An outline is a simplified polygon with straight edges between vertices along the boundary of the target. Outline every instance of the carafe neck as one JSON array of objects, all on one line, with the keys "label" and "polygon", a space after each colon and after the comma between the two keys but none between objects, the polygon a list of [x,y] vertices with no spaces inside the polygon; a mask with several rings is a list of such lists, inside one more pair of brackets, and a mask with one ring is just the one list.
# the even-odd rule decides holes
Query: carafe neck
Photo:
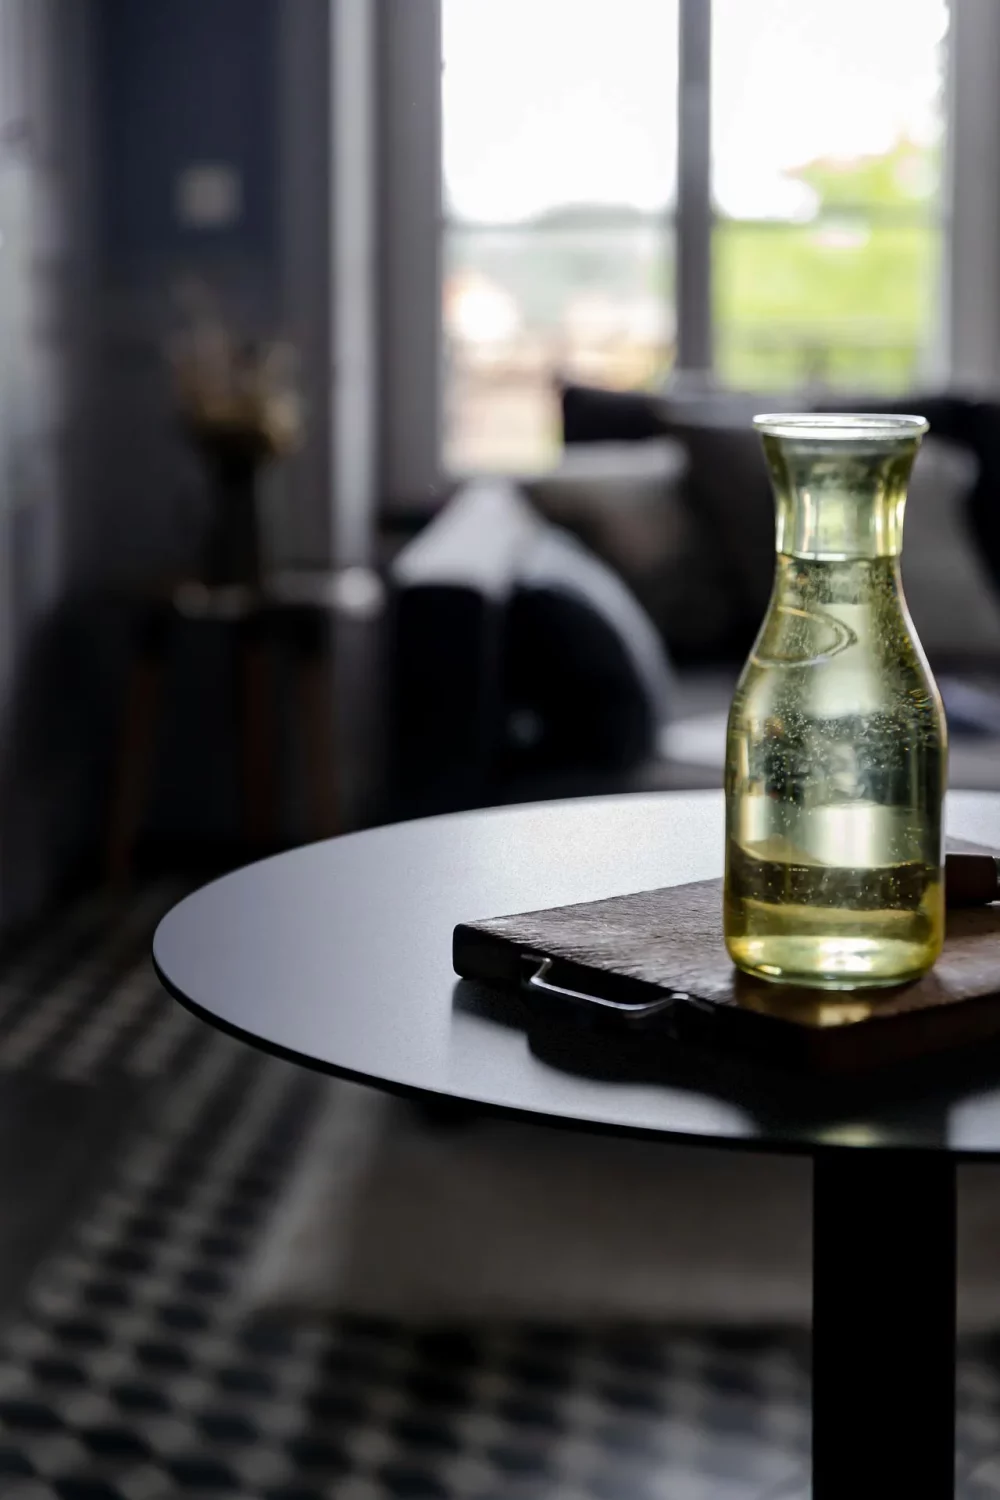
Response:
[{"label": "carafe neck", "polygon": [[768,427],[766,418],[759,421],[776,500],[776,546],[779,554],[805,559],[834,560],[899,557],[902,547],[904,511],[908,484],[923,425],[898,427],[888,418],[880,429],[842,425],[839,429],[819,420],[812,426],[805,417]]}]

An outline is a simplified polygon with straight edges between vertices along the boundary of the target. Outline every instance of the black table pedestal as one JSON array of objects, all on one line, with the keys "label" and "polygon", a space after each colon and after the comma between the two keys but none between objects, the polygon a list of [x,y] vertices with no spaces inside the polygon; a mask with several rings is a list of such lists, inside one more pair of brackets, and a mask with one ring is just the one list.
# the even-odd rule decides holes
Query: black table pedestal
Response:
[{"label": "black table pedestal", "polygon": [[814,1164],[813,1500],[884,1500],[890,1496],[921,1496],[923,1500],[950,1500],[954,1494],[955,1410],[956,1185],[954,1160],[942,1155],[842,1148],[818,1153]]}]

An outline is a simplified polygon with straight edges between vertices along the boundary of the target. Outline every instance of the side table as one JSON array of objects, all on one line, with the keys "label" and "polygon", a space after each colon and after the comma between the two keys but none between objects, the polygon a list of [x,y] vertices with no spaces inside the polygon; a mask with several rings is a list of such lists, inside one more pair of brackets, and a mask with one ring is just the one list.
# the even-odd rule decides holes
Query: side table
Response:
[{"label": "side table", "polygon": [[[171,993],[212,1025],[308,1066],[423,1099],[449,1098],[541,1122],[740,1149],[807,1152],[814,1160],[813,1500],[883,1500],[890,1495],[945,1500],[955,1492],[955,1170],[958,1159],[1000,1158],[1000,1057],[996,1048],[882,1087],[780,1090],[753,1068],[663,1050],[638,1079],[607,1066],[581,1067],[534,1042],[528,1002],[502,999],[454,977],[450,938],[455,922],[718,876],[722,867],[722,799],[718,792],[606,798],[444,816],[349,836],[277,856],[227,876],[184,900],[159,925],[152,948],[158,973]],[[957,792],[948,799],[948,832],[961,837],[1000,841],[1000,796]]]},{"label": "side table", "polygon": [[177,624],[185,620],[225,622],[235,631],[238,666],[239,738],[245,838],[249,851],[261,851],[273,835],[276,770],[274,765],[273,652],[284,647],[293,662],[295,700],[307,782],[311,834],[316,837],[330,836],[341,826],[333,726],[333,629],[341,613],[379,614],[382,606],[382,586],[376,575],[360,568],[341,573],[286,572],[274,575],[259,589],[239,585],[211,587],[191,580],[151,585],[128,597],[131,614],[129,660],[107,832],[106,871],[113,883],[128,878],[148,796],[163,706],[165,669]]}]

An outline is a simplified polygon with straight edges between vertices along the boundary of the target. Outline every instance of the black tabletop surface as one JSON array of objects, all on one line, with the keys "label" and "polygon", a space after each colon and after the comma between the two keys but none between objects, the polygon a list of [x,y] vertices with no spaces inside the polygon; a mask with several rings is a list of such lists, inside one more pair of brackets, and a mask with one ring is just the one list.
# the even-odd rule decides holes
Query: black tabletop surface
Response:
[{"label": "black tabletop surface", "polygon": [[[912,1065],[874,1078],[821,1085],[730,1057],[698,1056],[662,1045],[610,1043],[600,1035],[529,1027],[522,1002],[457,979],[451,967],[451,935],[456,922],[720,875],[723,861],[721,794],[695,793],[592,799],[452,815],[383,828],[301,848],[232,873],[183,900],[160,924],[154,940],[154,960],[167,988],[206,1020],[309,1065],[408,1093],[437,1096],[614,1132],[629,1130],[710,1143],[796,1150],[832,1146],[935,1149],[1000,1156],[1000,1046]],[[948,805],[948,832],[1000,847],[1000,795],[952,793]]]}]

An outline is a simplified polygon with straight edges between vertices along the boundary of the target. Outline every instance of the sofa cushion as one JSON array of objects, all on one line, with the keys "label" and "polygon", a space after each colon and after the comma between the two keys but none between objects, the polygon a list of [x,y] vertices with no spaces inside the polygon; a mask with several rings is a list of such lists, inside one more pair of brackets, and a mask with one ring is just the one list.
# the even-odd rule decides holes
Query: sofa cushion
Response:
[{"label": "sofa cushion", "polygon": [[681,490],[688,464],[682,445],[668,438],[633,442],[578,443],[565,448],[557,464],[542,474],[522,478],[521,485],[539,511],[549,520],[567,528],[630,579],[654,567],[679,550],[683,525]]},{"label": "sofa cushion", "polygon": [[450,586],[470,589],[483,598],[503,600],[511,591],[523,554],[544,524],[535,509],[511,480],[500,478],[480,478],[463,485],[422,531],[396,556],[391,570],[393,582],[400,588]]},{"label": "sofa cushion", "polygon": [[714,608],[706,618],[721,649],[741,657],[748,650],[768,604],[774,570],[774,504],[759,437],[749,424],[700,419],[693,414],[671,424],[671,435],[683,445],[690,459],[686,501],[691,526],[696,535],[706,601],[714,598]]},{"label": "sofa cushion", "polygon": [[512,773],[549,766],[631,768],[653,753],[660,730],[670,715],[672,677],[662,642],[651,621],[617,574],[565,531],[550,526],[540,534],[524,559],[508,613],[504,654],[504,697],[508,712],[507,769]]},{"label": "sofa cushion", "polygon": [[[995,656],[1000,650],[1000,606],[966,521],[966,503],[976,479],[977,464],[966,450],[931,436],[922,443],[911,478],[904,531],[902,571],[907,599],[921,642],[933,658]],[[691,462],[687,498],[699,534],[704,568],[709,557],[714,561],[712,586],[725,601],[728,633],[747,647],[767,608],[773,577],[774,543],[774,499],[759,438],[751,426],[706,421],[672,427],[674,436],[685,445]]]},{"label": "sofa cushion", "polygon": [[945,658],[1000,657],[1000,602],[967,521],[967,502],[977,476],[977,463],[968,451],[942,440],[927,438],[922,445],[911,479],[905,517],[902,569],[906,598],[921,642],[932,657]]},{"label": "sofa cushion", "polygon": [[[607,443],[626,430],[645,439],[662,432],[682,443],[689,457],[689,473],[679,497],[678,552],[644,584],[643,599],[682,659],[743,655],[767,606],[773,569],[773,501],[760,445],[750,420],[762,410],[903,409],[879,397],[845,397],[837,402],[806,402],[800,397],[718,392],[619,393],[569,386],[562,389],[565,439]],[[987,555],[994,528],[993,472],[998,468],[1000,408],[930,395],[904,403],[930,417],[932,434],[923,444],[911,479],[902,569],[908,600],[920,637],[933,659],[995,657],[1000,647],[1000,600]]]}]

